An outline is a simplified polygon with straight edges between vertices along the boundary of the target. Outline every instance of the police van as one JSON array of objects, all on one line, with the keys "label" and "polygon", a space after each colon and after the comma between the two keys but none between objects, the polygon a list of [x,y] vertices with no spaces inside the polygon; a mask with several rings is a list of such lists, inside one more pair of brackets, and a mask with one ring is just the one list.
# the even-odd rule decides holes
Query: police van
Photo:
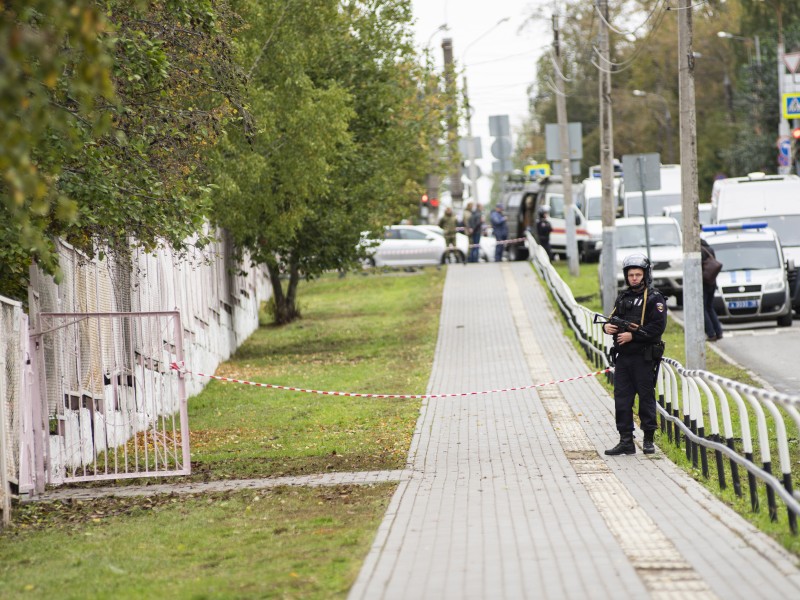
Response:
[{"label": "police van", "polygon": [[789,284],[789,280],[797,275],[794,261],[785,259],[777,233],[764,222],[757,222],[707,225],[703,227],[703,237],[713,249],[717,259],[723,266],[717,278],[717,288],[714,299],[714,308],[721,321],[728,323],[775,320],[779,326],[786,327],[792,324],[793,316]]},{"label": "police van", "polygon": [[[720,224],[749,221],[764,222],[778,234],[785,257],[794,260],[795,264],[800,264],[800,177],[794,174],[778,175],[768,175],[762,172],[753,172],[745,176],[720,179],[714,182],[711,201],[711,222]],[[795,311],[800,315],[800,279],[795,275],[790,277],[790,293]]]}]

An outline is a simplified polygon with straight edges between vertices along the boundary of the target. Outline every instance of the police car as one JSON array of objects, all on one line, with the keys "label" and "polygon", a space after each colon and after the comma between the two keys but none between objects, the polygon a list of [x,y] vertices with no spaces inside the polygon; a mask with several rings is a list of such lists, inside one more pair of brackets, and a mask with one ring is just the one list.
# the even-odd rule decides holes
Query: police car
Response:
[{"label": "police car", "polygon": [[793,316],[788,281],[790,275],[794,277],[795,267],[793,260],[786,261],[777,234],[764,223],[719,224],[703,226],[703,237],[714,250],[717,259],[724,266],[717,278],[717,287],[713,304],[721,321],[729,323],[754,321],[775,320],[779,326],[791,326]]}]

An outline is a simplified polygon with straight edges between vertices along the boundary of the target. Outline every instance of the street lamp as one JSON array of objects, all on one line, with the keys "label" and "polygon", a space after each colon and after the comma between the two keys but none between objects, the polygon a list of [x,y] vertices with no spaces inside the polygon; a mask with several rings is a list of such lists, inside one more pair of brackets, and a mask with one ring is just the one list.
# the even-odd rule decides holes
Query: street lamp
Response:
[{"label": "street lamp", "polygon": [[465,58],[467,50],[495,29],[502,24],[510,20],[508,16],[499,20],[492,26],[466,46],[461,56],[461,61],[464,67],[463,86],[466,109],[467,128],[468,138],[467,148],[469,164],[469,174],[471,189],[471,196],[476,204],[479,202],[479,197],[477,183],[477,166],[475,163],[475,154],[474,141],[471,121],[472,115],[472,108],[469,101]]},{"label": "street lamp", "polygon": [[425,46],[426,51],[430,47],[433,37],[438,33],[442,31],[449,31],[449,26],[447,23],[443,23],[434,30],[429,37]]},{"label": "street lamp", "polygon": [[667,155],[665,158],[665,164],[674,164],[674,158],[672,134],[672,119],[671,114],[667,100],[662,96],[656,93],[636,89],[632,91],[633,96],[645,98],[651,96],[658,98],[664,104],[664,119],[667,150]]},{"label": "street lamp", "polygon": [[[725,31],[720,31],[716,33],[719,38],[736,40],[746,42],[753,42],[756,56],[756,64],[759,68],[761,65],[761,54],[759,37],[755,36],[752,38],[736,35]],[[748,62],[752,62],[752,57],[748,56]],[[749,47],[748,49],[748,54],[750,53]]]}]

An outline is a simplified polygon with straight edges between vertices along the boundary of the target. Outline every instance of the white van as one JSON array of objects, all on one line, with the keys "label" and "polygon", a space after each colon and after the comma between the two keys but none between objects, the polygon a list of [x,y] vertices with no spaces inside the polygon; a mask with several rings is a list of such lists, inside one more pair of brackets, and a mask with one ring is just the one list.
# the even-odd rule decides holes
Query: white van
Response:
[{"label": "white van", "polygon": [[[583,204],[580,208],[586,220],[585,227],[588,234],[588,238],[584,245],[582,261],[597,261],[601,251],[599,247],[602,240],[602,183],[599,174],[595,177],[591,177],[583,180],[584,197]],[[619,195],[621,184],[621,173],[615,173],[613,184],[613,202],[615,214],[619,203]]]},{"label": "white van", "polygon": [[682,193],[681,172],[681,166],[677,164],[669,164],[660,166],[660,189],[647,191],[643,201],[642,192],[626,192],[623,179],[623,217],[635,217],[644,216],[644,204],[647,204],[647,216],[661,216],[665,206],[677,204],[681,204]]},{"label": "white van", "polygon": [[[726,178],[715,181],[712,191],[712,207],[711,222],[717,224],[736,222],[764,222],[777,233],[785,256],[800,265],[800,178],[796,175],[767,175],[758,171],[743,177]],[[793,307],[800,315],[800,278],[794,276],[789,281]]]}]

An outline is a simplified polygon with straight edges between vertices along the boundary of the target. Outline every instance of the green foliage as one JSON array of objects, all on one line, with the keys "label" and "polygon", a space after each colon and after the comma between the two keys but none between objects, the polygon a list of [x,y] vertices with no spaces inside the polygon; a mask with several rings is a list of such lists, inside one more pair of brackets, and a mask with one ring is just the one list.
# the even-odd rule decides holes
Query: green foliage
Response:
[{"label": "green foliage", "polygon": [[70,3],[53,0],[10,0],[0,6],[0,159],[0,293],[22,298],[30,259],[36,257],[53,270],[57,265],[48,235],[52,229],[67,226],[76,219],[77,204],[58,188],[57,182],[63,171],[63,157],[81,148],[82,128],[91,139],[96,138],[109,124],[92,111],[97,101],[113,99],[111,47],[108,21],[91,0],[78,0]]},{"label": "green foliage", "polygon": [[[694,70],[699,192],[701,201],[708,201],[713,180],[720,172],[730,176],[757,170],[776,171],[775,141],[778,129],[777,65],[776,48],[778,21],[782,21],[787,52],[800,47],[800,16],[789,8],[795,4],[786,0],[734,0],[697,5],[693,10],[693,50],[697,53]],[[650,2],[625,2],[610,0],[610,18],[617,31],[610,31],[612,86],[612,101],[615,156],[644,152],[660,152],[663,162],[679,162],[679,129],[678,36],[676,12]],[[593,6],[574,2],[565,6],[566,17],[562,19],[562,44],[565,55],[567,107],[570,120],[580,120],[583,125],[583,173],[599,161],[598,94],[596,44],[599,21]],[[548,54],[539,61],[530,121],[519,146],[526,158],[542,159],[544,124],[555,122],[554,72]],[[757,35],[761,38],[762,67],[755,66],[755,50],[752,38]],[[725,30],[745,39],[721,39],[716,33]],[[643,97],[632,96],[634,88],[648,93]]]},{"label": "green foliage", "polygon": [[[406,0],[295,2],[290,10],[281,5],[239,0],[234,6],[248,25],[239,31],[235,43],[239,60],[249,73],[249,103],[257,125],[250,139],[234,132],[228,135],[213,159],[219,193],[214,195],[214,221],[230,232],[239,250],[246,251],[253,262],[266,265],[270,271],[277,312],[276,323],[288,322],[297,317],[294,304],[297,282],[302,278],[314,278],[327,269],[345,269],[355,264],[360,233],[407,215],[415,204],[425,172],[435,165],[436,146],[430,142],[441,134],[440,98],[425,93],[431,78],[430,71],[420,65],[411,44],[410,3]],[[280,275],[288,274],[284,291]]]},{"label": "green foliage", "polygon": [[9,224],[0,229],[0,292],[19,297],[24,296],[25,274],[32,258],[52,273],[58,274],[57,256],[53,252],[52,237],[60,236],[91,256],[98,250],[126,250],[132,236],[146,249],[163,242],[179,249],[200,230],[208,189],[204,184],[202,150],[213,144],[229,119],[246,119],[240,96],[242,77],[231,57],[228,36],[236,21],[224,2],[173,0],[162,4],[130,0],[110,0],[101,7],[90,1],[41,0],[35,3],[4,3],[1,42],[11,60],[0,62],[0,120],[0,171],[4,175],[0,188],[2,222]]}]

